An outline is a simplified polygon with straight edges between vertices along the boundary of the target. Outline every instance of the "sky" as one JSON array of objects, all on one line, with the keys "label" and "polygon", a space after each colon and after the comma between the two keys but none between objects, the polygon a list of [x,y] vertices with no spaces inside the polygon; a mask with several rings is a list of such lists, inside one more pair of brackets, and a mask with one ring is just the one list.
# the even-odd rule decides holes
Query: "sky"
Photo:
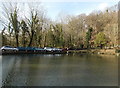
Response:
[{"label": "sky", "polygon": [[113,6],[118,3],[116,2],[44,2],[42,3],[45,8],[46,10],[47,8],[47,12],[48,16],[54,20],[58,17],[61,12],[61,14],[65,14],[68,15],[66,14],[71,15],[78,15],[84,13],[88,15],[90,13],[95,10],[97,11],[98,10],[103,10],[101,11],[105,10],[105,8]]},{"label": "sky", "polygon": [[[47,17],[51,18],[52,20],[56,20],[58,19],[60,15],[79,15],[83,13],[87,14],[87,15],[93,11],[104,10],[108,7],[114,6],[114,5],[118,4],[118,1],[120,0],[83,0],[85,1],[81,0],[83,1],[79,0],[78,1],[74,0],[69,0],[63,1],[61,0],[57,1],[59,0],[54,1],[56,0],[44,0],[44,2],[38,1],[40,0],[35,1],[37,0],[21,0],[23,1],[19,0],[18,1],[12,0],[3,0],[6,2],[19,2],[17,3],[26,2],[30,2],[34,5],[36,5],[32,2],[37,2],[38,5],[41,2],[41,4],[46,11]],[[24,11],[24,13],[26,12],[27,15],[28,6],[27,8],[27,5],[23,5],[26,7],[20,7],[22,8],[21,13],[20,11],[20,15],[23,15],[23,12],[22,11]],[[0,13],[2,13],[1,11],[2,1],[0,0]],[[1,23],[0,25],[0,30],[1,28]],[[26,10],[25,12],[24,10]]]}]

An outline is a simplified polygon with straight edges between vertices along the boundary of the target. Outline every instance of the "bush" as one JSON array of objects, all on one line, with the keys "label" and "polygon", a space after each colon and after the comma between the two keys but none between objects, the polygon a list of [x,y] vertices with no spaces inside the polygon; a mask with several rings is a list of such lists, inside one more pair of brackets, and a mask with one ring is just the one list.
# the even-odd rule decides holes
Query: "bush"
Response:
[{"label": "bush", "polygon": [[116,49],[115,53],[116,51],[116,53],[120,53],[120,50]]}]

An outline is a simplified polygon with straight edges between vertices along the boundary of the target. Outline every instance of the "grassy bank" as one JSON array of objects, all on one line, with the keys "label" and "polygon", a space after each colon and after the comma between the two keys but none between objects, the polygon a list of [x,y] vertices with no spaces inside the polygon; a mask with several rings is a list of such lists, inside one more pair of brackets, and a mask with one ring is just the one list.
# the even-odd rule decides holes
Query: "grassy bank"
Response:
[{"label": "grassy bank", "polygon": [[116,49],[89,49],[87,50],[69,50],[68,53],[86,53],[99,54],[104,54],[115,55],[119,54],[120,56],[120,50]]}]

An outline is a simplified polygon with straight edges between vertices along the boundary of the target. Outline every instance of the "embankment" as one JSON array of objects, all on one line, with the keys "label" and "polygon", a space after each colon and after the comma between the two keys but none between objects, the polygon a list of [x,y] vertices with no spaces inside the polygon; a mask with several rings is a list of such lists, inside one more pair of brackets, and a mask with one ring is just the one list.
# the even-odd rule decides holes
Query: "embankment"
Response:
[{"label": "embankment", "polygon": [[120,50],[116,49],[90,49],[86,50],[69,50],[68,53],[86,53],[99,54],[104,54],[115,55],[120,56]]}]

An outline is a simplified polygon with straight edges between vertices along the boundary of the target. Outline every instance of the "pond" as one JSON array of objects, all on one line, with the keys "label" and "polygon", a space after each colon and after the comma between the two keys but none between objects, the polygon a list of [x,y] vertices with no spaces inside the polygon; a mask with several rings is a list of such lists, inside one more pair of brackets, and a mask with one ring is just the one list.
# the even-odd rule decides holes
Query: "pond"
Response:
[{"label": "pond", "polygon": [[22,55],[6,55],[2,56],[2,85],[9,86],[117,86],[118,84],[118,57],[111,55],[98,55],[80,54],[68,54],[70,55],[64,54],[53,54],[55,55],[49,54],[36,54],[30,55],[24,54]]}]

